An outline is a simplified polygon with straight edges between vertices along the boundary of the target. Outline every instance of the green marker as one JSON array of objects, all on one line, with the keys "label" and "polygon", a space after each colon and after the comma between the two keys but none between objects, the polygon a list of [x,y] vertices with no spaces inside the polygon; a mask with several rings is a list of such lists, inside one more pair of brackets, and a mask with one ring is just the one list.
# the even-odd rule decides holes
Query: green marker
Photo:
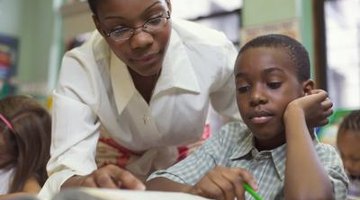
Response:
[{"label": "green marker", "polygon": [[246,183],[244,183],[243,186],[245,190],[249,193],[250,193],[251,196],[256,200],[263,200],[263,199],[256,191],[255,192],[253,188],[251,188],[251,186]]}]

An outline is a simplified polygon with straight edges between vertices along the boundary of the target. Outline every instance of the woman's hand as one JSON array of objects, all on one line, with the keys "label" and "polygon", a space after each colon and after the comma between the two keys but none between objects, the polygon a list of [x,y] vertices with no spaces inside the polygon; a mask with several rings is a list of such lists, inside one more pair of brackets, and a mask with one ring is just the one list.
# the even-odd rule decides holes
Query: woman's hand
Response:
[{"label": "woman's hand", "polygon": [[195,185],[190,189],[189,193],[202,196],[213,199],[230,200],[234,200],[235,196],[239,200],[245,199],[244,192],[243,183],[247,183],[253,188],[257,191],[257,185],[255,180],[249,172],[244,169],[238,168],[230,168],[219,166],[210,171]]},{"label": "woman's hand", "polygon": [[145,190],[145,186],[142,182],[129,172],[125,170],[114,165],[107,165],[94,171],[90,174],[86,176],[81,176],[77,175],[70,178],[62,185],[62,189],[70,187],[86,187],[107,188],[119,188],[128,189],[141,190]]}]

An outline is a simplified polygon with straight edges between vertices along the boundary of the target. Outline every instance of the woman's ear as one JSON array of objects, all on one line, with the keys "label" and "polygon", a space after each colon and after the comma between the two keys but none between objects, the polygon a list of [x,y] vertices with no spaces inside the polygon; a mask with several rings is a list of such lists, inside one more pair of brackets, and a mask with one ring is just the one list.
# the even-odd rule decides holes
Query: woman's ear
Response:
[{"label": "woman's ear", "polygon": [[311,80],[307,80],[305,81],[304,81],[302,85],[303,87],[304,96],[305,95],[310,95],[312,90],[313,90],[315,85],[314,83],[315,82]]},{"label": "woman's ear", "polygon": [[172,10],[172,9],[170,0],[165,0],[168,8],[170,12],[170,15]]}]

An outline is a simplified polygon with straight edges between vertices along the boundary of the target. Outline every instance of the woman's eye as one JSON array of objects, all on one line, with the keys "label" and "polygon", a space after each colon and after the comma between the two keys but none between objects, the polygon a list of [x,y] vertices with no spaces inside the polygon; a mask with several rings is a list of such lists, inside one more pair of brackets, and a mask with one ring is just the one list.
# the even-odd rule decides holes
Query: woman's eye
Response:
[{"label": "woman's eye", "polygon": [[110,34],[116,37],[117,36],[121,36],[125,34],[131,30],[128,28],[121,27],[123,28],[119,28],[113,29],[110,33]]},{"label": "woman's eye", "polygon": [[151,25],[156,25],[160,24],[160,23],[162,19],[161,17],[157,17],[155,18],[149,19],[146,24]]},{"label": "woman's eye", "polygon": [[278,89],[281,85],[283,83],[279,82],[269,82],[271,83],[267,83],[268,87],[272,89]]}]

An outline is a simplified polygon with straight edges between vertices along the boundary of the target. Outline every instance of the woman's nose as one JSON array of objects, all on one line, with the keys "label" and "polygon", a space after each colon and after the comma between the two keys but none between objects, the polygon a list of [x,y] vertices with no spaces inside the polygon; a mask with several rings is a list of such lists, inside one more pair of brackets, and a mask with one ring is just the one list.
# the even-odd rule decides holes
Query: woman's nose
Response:
[{"label": "woman's nose", "polygon": [[138,49],[145,48],[151,45],[154,41],[154,40],[153,36],[149,33],[146,32],[141,29],[137,29],[131,38],[129,38],[130,42],[130,45],[132,49]]}]

